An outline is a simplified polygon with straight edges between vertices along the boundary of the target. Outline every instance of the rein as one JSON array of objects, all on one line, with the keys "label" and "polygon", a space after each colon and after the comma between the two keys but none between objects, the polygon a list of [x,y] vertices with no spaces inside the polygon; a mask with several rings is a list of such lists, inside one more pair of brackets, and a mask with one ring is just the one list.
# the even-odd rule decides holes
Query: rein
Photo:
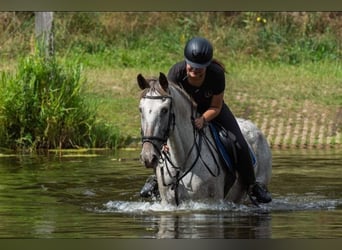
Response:
[{"label": "rein", "polygon": [[[192,146],[188,152],[186,158],[187,160],[193,150],[196,148],[197,154],[194,160],[188,169],[186,170],[180,175],[180,168],[173,163],[170,158],[167,152],[162,151],[160,161],[160,163],[164,162],[169,175],[173,180],[171,183],[167,184],[164,178],[164,171],[162,166],[161,169],[161,173],[163,182],[163,186],[171,186],[171,190],[175,190],[175,197],[176,205],[179,206],[178,190],[178,186],[180,181],[193,169],[198,161],[201,160],[201,161],[208,171],[214,178],[220,175],[219,160],[214,156],[213,147],[217,153],[218,152],[215,146],[211,143],[209,139],[202,130],[198,130],[194,128],[194,141]],[[203,159],[201,155],[202,146],[204,141],[208,145],[208,149],[209,149],[214,161],[217,168],[216,174],[212,171],[208,165]],[[172,177],[168,164],[167,163],[169,162],[172,168],[176,169],[176,175]],[[198,142],[196,141],[198,137]]]},{"label": "rein", "polygon": [[170,133],[171,129],[173,129],[175,125],[175,116],[173,112],[172,113],[172,100],[173,100],[171,96],[145,96],[141,98],[160,100],[164,100],[168,98],[171,100],[171,103],[169,117],[168,122],[167,129],[162,137],[156,136],[145,136],[143,133],[143,131],[141,131],[142,143],[148,142],[152,144],[154,147],[158,149],[157,151],[159,152],[160,150],[156,144],[155,141],[157,141],[161,142],[162,145],[166,143]]},{"label": "rein", "polygon": [[[174,190],[175,194],[175,201],[177,206],[179,205],[178,188],[180,181],[195,167],[196,163],[200,160],[206,168],[211,175],[215,177],[219,176],[220,172],[219,165],[219,160],[215,156],[213,149],[218,152],[215,146],[209,139],[202,130],[197,130],[193,125],[193,129],[194,139],[193,144],[189,150],[187,154],[186,159],[188,159],[193,151],[193,149],[197,151],[196,157],[189,167],[182,174],[180,167],[175,165],[170,158],[169,153],[159,147],[160,144],[156,143],[160,141],[162,146],[166,144],[170,134],[170,131],[174,129],[175,125],[175,115],[172,108],[173,100],[172,96],[146,96],[141,97],[148,99],[163,100],[169,98],[171,101],[168,123],[167,128],[163,136],[147,136],[143,134],[143,131],[141,131],[143,144],[147,142],[152,144],[160,155],[159,163],[163,163],[169,175],[172,179],[172,183],[167,184],[164,176],[164,167],[161,167],[161,171],[163,186],[171,186],[171,190]],[[216,165],[217,169],[216,174],[214,173],[203,159],[201,155],[203,140],[208,147]],[[171,168],[176,169],[176,173],[173,177],[171,173]],[[195,112],[192,106],[192,114]],[[191,115],[192,123],[194,119]],[[186,165],[187,161],[186,162],[182,165]]]}]

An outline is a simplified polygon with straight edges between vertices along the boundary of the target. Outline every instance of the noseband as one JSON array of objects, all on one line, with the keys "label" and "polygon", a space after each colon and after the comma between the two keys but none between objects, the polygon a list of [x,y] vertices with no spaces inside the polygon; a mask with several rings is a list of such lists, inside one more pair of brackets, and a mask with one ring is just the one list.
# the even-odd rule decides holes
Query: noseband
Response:
[{"label": "noseband", "polygon": [[175,124],[175,116],[172,108],[172,104],[173,98],[170,96],[143,96],[142,98],[150,99],[155,100],[164,100],[168,98],[170,99],[171,103],[169,113],[169,117],[166,131],[165,132],[162,136],[150,136],[144,135],[144,133],[141,129],[141,133],[142,143],[148,142],[150,143],[159,150],[160,150],[157,145],[156,141],[159,142],[161,142],[161,145],[166,144],[170,134],[170,131],[174,128]]},{"label": "noseband", "polygon": [[[215,164],[217,167],[217,173],[214,173],[207,164],[202,158],[201,154],[202,146],[202,137],[210,149],[215,147],[214,146],[201,130],[200,132],[194,128],[193,130],[194,136],[194,140],[193,144],[187,153],[186,162],[192,152],[195,150],[197,153],[195,158],[188,168],[182,171],[180,167],[175,165],[172,161],[169,156],[165,151],[161,151],[160,145],[165,145],[170,135],[170,131],[174,129],[175,125],[175,115],[172,108],[173,102],[172,96],[165,95],[163,96],[143,96],[142,98],[158,100],[163,100],[169,98],[171,102],[170,106],[168,123],[165,132],[162,136],[152,136],[144,135],[144,133],[141,129],[142,143],[143,144],[147,142],[151,143],[160,155],[160,160],[165,162],[165,167],[168,172],[169,176],[173,179],[171,183],[167,183],[164,179],[164,168],[161,168],[163,186],[171,186],[171,188],[175,193],[175,201],[176,205],[179,205],[178,190],[178,186],[180,181],[195,167],[196,163],[200,160],[213,177],[217,177],[220,173],[219,164],[219,160],[214,155],[214,153],[211,149],[210,152],[214,158]],[[172,176],[170,168],[176,169],[176,174]],[[194,110],[192,105],[192,115]],[[194,120],[193,115],[190,119]],[[157,143],[161,141],[161,144]]]}]

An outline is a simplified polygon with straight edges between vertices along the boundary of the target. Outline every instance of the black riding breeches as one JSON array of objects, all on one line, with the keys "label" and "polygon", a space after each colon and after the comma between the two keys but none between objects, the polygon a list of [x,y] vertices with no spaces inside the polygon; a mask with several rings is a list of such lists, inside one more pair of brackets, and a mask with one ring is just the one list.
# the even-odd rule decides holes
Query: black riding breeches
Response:
[{"label": "black riding breeches", "polygon": [[237,146],[237,154],[238,166],[237,170],[241,178],[245,185],[250,185],[255,183],[255,177],[252,160],[249,150],[249,147],[244,137],[243,136],[239,126],[233,114],[224,102],[220,114],[213,120],[219,123],[228,131],[232,132],[236,137],[236,141],[240,147],[239,149]]}]

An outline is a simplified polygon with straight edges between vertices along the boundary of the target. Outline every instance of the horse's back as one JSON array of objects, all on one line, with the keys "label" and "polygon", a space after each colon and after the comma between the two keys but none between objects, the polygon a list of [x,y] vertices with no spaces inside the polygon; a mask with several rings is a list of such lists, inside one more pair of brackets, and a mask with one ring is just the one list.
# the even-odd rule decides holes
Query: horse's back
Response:
[{"label": "horse's back", "polygon": [[[238,118],[236,118],[242,133],[247,142],[250,146],[253,151],[256,161],[256,165],[254,169],[256,181],[264,184],[267,186],[271,180],[272,164],[272,157],[270,148],[265,137],[261,131],[254,123],[249,120]],[[227,199],[238,203],[242,201],[246,196],[245,188],[239,177],[237,178],[235,183],[231,188],[226,198]]]},{"label": "horse's back", "polygon": [[249,144],[253,150],[256,158],[256,166],[255,170],[256,180],[261,183],[268,185],[271,179],[272,165],[272,155],[271,150],[266,138],[262,132],[252,121],[240,118],[237,118],[237,121],[240,127],[242,133]]}]

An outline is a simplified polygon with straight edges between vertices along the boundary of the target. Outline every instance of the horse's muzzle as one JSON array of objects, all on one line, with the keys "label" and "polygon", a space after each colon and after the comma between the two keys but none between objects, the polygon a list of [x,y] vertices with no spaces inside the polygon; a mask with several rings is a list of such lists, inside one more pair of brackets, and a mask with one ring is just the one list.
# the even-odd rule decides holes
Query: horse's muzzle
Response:
[{"label": "horse's muzzle", "polygon": [[153,168],[157,167],[159,160],[159,151],[158,153],[152,143],[144,143],[143,146],[140,156],[141,161],[144,163],[145,167],[149,168]]}]

